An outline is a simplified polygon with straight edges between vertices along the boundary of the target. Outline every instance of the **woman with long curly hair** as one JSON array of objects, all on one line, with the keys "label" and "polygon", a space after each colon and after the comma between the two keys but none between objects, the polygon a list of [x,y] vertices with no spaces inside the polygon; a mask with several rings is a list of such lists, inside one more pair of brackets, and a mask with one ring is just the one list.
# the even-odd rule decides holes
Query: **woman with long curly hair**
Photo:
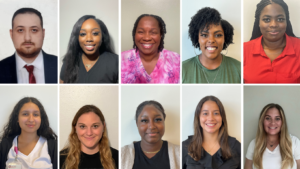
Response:
[{"label": "woman with long curly hair", "polygon": [[3,133],[0,138],[1,141],[0,146],[0,168],[3,169],[15,160],[16,154],[13,148],[17,147],[18,151],[17,157],[23,168],[34,168],[53,169],[57,169],[57,136],[50,127],[47,115],[45,110],[43,106],[36,98],[30,97],[25,97],[18,102],[14,108],[9,118],[8,122],[3,129]]},{"label": "woman with long curly hair", "polygon": [[118,168],[118,151],[110,147],[106,129],[105,119],[100,109],[95,106],[91,105],[85,105],[79,109],[74,118],[72,122],[72,130],[69,136],[68,144],[66,145],[60,153],[60,168],[68,169],[89,168],[95,168],[114,169]]},{"label": "woman with long curly hair", "polygon": [[187,137],[189,138],[182,143],[182,164],[183,169],[199,169],[197,168],[206,169],[241,169],[241,160],[240,154],[241,146],[240,142],[235,139],[237,138],[230,137],[228,134],[228,127],[226,117],[225,110],[221,102],[217,97],[213,96],[206,96],[200,100],[196,108],[194,118],[194,135]]},{"label": "woman with long curly hair", "polygon": [[281,106],[277,104],[272,103],[265,106],[262,110],[260,114],[257,133],[255,139],[251,141],[248,147],[245,164],[245,169],[300,169],[300,140],[296,137],[289,134],[285,114]]},{"label": "woman with long curly hair", "polygon": [[84,15],[76,22],[73,28],[69,42],[67,52],[64,57],[63,64],[60,75],[60,83],[118,83],[118,55],[114,54],[111,48],[109,32],[105,24],[99,19],[92,15]]}]

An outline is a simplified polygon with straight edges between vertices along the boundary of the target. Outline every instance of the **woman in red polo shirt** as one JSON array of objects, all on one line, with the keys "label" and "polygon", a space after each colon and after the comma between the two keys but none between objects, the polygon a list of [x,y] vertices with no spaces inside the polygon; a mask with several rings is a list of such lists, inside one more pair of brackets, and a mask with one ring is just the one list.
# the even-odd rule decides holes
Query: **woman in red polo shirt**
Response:
[{"label": "woman in red polo shirt", "polygon": [[255,14],[255,21],[252,34],[250,41],[244,43],[244,83],[300,83],[300,40],[294,35],[289,17],[288,5],[282,0],[262,0],[257,6]]}]

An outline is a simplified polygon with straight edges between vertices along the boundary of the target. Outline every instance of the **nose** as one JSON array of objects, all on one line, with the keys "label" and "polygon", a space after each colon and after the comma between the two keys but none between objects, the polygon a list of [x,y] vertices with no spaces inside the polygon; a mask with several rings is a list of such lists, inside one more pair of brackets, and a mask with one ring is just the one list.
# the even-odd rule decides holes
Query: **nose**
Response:
[{"label": "nose", "polygon": [[214,118],[213,113],[209,113],[208,118],[210,120],[214,120]]},{"label": "nose", "polygon": [[210,43],[214,43],[215,42],[215,38],[214,35],[208,37],[208,42]]},{"label": "nose", "polygon": [[86,133],[86,134],[90,136],[91,135],[93,134],[91,126],[90,129],[88,126]]},{"label": "nose", "polygon": [[277,27],[278,25],[277,21],[274,19],[273,18],[270,22],[270,27]]},{"label": "nose", "polygon": [[155,128],[155,125],[153,120],[150,120],[148,124],[149,129],[151,129]]},{"label": "nose", "polygon": [[34,120],[33,114],[29,114],[28,120],[29,122],[33,122]]},{"label": "nose", "polygon": [[87,37],[86,41],[89,42],[93,42],[93,38],[92,33],[88,33],[86,37]]},{"label": "nose", "polygon": [[31,35],[30,31],[25,31],[25,36],[24,34],[25,38],[24,36],[25,39],[25,42],[30,42],[31,40]]},{"label": "nose", "polygon": [[151,39],[150,33],[148,32],[146,32],[143,37],[143,40],[148,41]]}]

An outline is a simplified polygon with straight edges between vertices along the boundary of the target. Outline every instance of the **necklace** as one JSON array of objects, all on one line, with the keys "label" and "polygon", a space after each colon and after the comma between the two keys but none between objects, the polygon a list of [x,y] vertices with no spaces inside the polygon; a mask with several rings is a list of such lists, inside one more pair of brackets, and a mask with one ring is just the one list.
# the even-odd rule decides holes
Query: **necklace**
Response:
[{"label": "necklace", "polygon": [[208,152],[210,155],[211,153],[211,152],[215,147],[218,143],[218,141]]},{"label": "necklace", "polygon": [[[95,64],[99,58],[99,56],[97,57],[98,58],[92,61],[90,61],[87,57],[83,57],[82,55],[82,60],[84,64],[84,65],[88,70],[93,67],[94,63]],[[84,63],[88,61],[87,60],[91,63]]]},{"label": "necklace", "polygon": [[[212,83],[214,83],[215,80],[215,81],[218,74],[221,66],[222,64],[223,59],[222,59],[220,66],[218,67],[218,70],[217,73]],[[206,79],[207,83],[211,83],[208,81],[208,78],[207,78],[206,74],[203,68],[204,66],[202,65],[203,66],[201,69],[203,71],[203,74],[204,74],[205,78]],[[200,60],[199,60],[200,61]],[[201,63],[201,62],[200,62]]]},{"label": "necklace", "polygon": [[[159,150],[152,152],[144,151],[142,148],[142,146],[141,148],[144,153],[150,153],[148,154],[153,153],[158,153],[161,149],[162,145]],[[162,143],[163,145],[163,141],[161,141]],[[141,146],[141,142],[140,145]]]}]

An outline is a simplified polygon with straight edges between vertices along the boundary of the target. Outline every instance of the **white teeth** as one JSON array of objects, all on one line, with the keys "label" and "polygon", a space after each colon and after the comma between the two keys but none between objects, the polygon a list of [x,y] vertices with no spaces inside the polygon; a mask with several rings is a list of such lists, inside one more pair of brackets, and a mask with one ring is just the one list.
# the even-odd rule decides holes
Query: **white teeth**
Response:
[{"label": "white teeth", "polygon": [[214,126],[216,124],[206,124],[209,126]]},{"label": "white teeth", "polygon": [[207,47],[208,50],[215,50],[217,48],[215,47]]},{"label": "white teeth", "polygon": [[143,44],[143,46],[147,46],[148,47],[152,45],[150,44]]},{"label": "white teeth", "polygon": [[276,129],[276,127],[270,127],[270,129]]},{"label": "white teeth", "polygon": [[85,46],[88,47],[95,47],[93,46]]}]

